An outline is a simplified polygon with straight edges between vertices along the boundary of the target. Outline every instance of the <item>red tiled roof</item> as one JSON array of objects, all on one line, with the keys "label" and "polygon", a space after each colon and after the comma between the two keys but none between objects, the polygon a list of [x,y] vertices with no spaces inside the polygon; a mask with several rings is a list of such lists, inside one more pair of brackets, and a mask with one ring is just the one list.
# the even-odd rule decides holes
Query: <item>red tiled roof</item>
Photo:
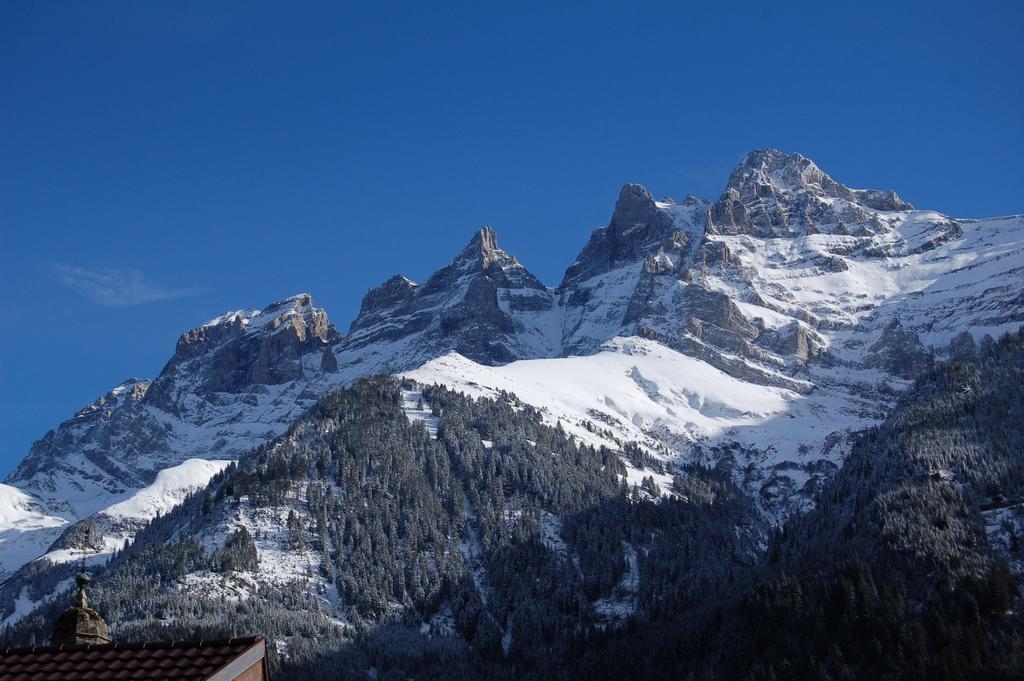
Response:
[{"label": "red tiled roof", "polygon": [[201,681],[213,678],[230,678],[265,657],[265,639],[256,637],[203,641],[165,642],[130,644],[39,646],[0,650],[0,681],[108,681],[126,679]]}]

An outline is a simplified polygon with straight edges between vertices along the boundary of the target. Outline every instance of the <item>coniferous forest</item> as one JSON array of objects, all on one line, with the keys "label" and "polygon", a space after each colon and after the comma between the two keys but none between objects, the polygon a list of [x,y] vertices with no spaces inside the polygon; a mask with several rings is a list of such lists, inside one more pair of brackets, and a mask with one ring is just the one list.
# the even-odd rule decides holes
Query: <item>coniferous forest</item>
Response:
[{"label": "coniferous forest", "polygon": [[[121,640],[208,638],[260,632],[270,638],[275,678],[344,679],[865,679],[1016,679],[1024,675],[1019,516],[1024,486],[1024,335],[1016,333],[988,346],[972,361],[937,364],[923,374],[882,424],[859,434],[842,468],[818,492],[814,506],[772,530],[725,470],[691,466],[675,475],[673,495],[656,499],[647,483],[627,487],[619,453],[580,445],[512,395],[487,401],[391,378],[371,378],[327,397],[282,436],[216,476],[208,488],[150,524],[97,574],[88,596]],[[266,526],[239,526],[230,520],[262,514],[281,519],[274,528],[289,551],[316,565],[317,579],[250,588],[242,598],[221,591],[180,588],[195,573],[228,584],[266,567],[256,546]],[[43,642],[66,600],[59,599],[4,632],[1,645]],[[22,577],[25,588],[41,593],[61,587],[71,568],[38,563]],[[403,392],[416,390],[438,419],[436,437],[402,411]],[[202,539],[226,527],[216,547]]]}]

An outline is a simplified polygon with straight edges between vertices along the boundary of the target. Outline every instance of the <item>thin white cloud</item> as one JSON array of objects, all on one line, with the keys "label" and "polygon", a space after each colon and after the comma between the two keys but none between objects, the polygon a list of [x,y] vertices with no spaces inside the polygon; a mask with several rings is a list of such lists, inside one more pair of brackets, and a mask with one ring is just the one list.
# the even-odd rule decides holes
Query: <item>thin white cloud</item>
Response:
[{"label": "thin white cloud", "polygon": [[59,282],[74,290],[89,300],[101,305],[116,307],[134,306],[154,302],[181,298],[193,295],[196,291],[189,289],[176,289],[163,287],[151,281],[140,270],[90,269],[67,265],[57,264],[50,267],[50,273]]}]

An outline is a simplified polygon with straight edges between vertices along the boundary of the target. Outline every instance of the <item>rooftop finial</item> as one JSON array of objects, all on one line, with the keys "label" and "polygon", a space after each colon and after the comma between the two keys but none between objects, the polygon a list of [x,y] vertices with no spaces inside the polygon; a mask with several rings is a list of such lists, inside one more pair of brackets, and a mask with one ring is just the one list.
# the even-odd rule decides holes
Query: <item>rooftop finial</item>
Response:
[{"label": "rooftop finial", "polygon": [[80,608],[88,608],[88,601],[85,590],[86,586],[91,582],[91,577],[85,570],[83,565],[82,569],[76,577],[75,582],[78,588],[75,603],[75,607]]},{"label": "rooftop finial", "polygon": [[107,625],[98,612],[89,607],[86,588],[91,583],[91,577],[86,569],[86,553],[91,544],[92,524],[85,527],[83,548],[80,558],[79,572],[75,578],[77,589],[75,604],[63,613],[55,624],[51,640],[51,645],[105,644],[111,642]]}]

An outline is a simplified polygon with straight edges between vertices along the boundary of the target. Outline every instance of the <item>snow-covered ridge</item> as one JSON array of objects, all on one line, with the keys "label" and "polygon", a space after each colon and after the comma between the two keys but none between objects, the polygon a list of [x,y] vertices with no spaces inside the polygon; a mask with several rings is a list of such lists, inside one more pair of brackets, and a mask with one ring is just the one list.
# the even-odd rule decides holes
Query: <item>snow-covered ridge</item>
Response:
[{"label": "snow-covered ridge", "polygon": [[118,519],[136,519],[149,520],[166,513],[182,501],[190,493],[201,489],[206,486],[211,478],[233,462],[228,460],[207,460],[192,458],[180,464],[160,471],[152,484],[140,490],[127,499],[107,507],[101,513],[108,517]]}]

